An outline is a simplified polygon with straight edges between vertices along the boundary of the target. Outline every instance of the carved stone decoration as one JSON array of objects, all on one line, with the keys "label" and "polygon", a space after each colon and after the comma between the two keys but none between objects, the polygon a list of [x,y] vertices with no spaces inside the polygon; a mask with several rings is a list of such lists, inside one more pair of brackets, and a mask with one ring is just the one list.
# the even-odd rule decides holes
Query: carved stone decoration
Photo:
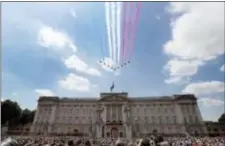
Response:
[{"label": "carved stone decoration", "polygon": [[101,114],[104,110],[104,108],[99,105],[98,104],[97,111],[96,110],[97,114],[96,124],[101,125],[103,124],[103,120],[101,116]]},{"label": "carved stone decoration", "polygon": [[131,125],[131,121],[132,121],[130,114],[130,109],[128,105],[125,105],[124,110],[125,115],[126,117],[125,124],[129,125],[127,126]]},{"label": "carved stone decoration", "polygon": [[109,94],[104,93],[106,94],[101,94],[101,97],[99,101],[109,102],[112,101],[128,101],[127,95],[125,95],[122,93],[107,93]]}]

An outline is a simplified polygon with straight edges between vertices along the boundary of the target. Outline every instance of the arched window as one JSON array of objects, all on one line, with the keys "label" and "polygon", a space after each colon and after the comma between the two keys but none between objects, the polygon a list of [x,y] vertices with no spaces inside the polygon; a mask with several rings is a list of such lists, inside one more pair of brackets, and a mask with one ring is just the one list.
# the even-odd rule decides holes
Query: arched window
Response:
[{"label": "arched window", "polygon": [[123,132],[120,132],[120,137],[123,137]]},{"label": "arched window", "polygon": [[209,131],[211,131],[211,128],[209,127],[206,129]]},{"label": "arched window", "polygon": [[173,123],[176,124],[177,122],[176,116],[173,116]]},{"label": "arched window", "polygon": [[78,133],[79,131],[76,129],[74,129],[74,133]]},{"label": "arched window", "polygon": [[155,124],[155,117],[153,115],[152,119],[152,123]]},{"label": "arched window", "polygon": [[162,124],[162,118],[163,117],[159,116],[159,124]]},{"label": "arched window", "polygon": [[107,137],[110,137],[110,132],[107,132],[106,136],[107,134]]},{"label": "arched window", "polygon": [[152,131],[153,134],[157,134],[157,129],[153,129],[153,133]]},{"label": "arched window", "polygon": [[169,124],[169,118],[170,117],[166,116],[166,124]]}]

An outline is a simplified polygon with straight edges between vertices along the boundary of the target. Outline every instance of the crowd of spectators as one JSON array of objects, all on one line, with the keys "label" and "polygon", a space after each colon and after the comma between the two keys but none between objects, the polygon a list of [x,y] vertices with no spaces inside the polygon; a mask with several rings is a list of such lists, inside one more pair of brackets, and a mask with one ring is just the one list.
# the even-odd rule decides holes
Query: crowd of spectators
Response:
[{"label": "crowd of spectators", "polygon": [[119,139],[109,138],[104,138],[96,139],[88,137],[73,137],[69,136],[59,137],[61,136],[54,137],[32,136],[13,136],[11,137],[1,137],[1,146],[225,146],[225,137],[172,137],[168,137],[164,138],[160,136],[153,137],[140,138],[129,140],[124,139],[120,138]]}]

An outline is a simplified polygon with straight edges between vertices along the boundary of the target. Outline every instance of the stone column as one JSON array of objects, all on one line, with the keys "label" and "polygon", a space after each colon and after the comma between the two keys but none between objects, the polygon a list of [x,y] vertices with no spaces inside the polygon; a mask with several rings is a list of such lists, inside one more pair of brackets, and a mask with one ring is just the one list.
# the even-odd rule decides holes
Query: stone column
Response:
[{"label": "stone column", "polygon": [[102,137],[102,128],[103,124],[102,121],[103,123],[101,116],[101,112],[103,111],[102,107],[98,107],[97,112],[96,110],[97,114],[96,128],[96,134],[98,138]]},{"label": "stone column", "polygon": [[130,110],[128,106],[123,106],[125,107],[121,109],[124,109],[122,110],[124,114],[123,113],[124,121],[125,125],[124,123],[126,135],[126,139],[131,140],[132,138],[132,127],[130,115]]},{"label": "stone column", "polygon": [[132,128],[131,124],[125,124],[125,130],[126,134],[124,135],[126,135],[126,139],[131,140],[132,138]]},{"label": "stone column", "polygon": [[203,119],[199,108],[198,108],[197,104],[194,104],[194,108],[196,113],[197,113],[198,120],[200,123],[203,122]]},{"label": "stone column", "polygon": [[[174,103],[175,110],[177,117],[177,124],[182,126],[179,126],[179,131],[177,130],[179,133],[180,134],[186,134],[187,133],[184,123],[184,117],[180,106],[179,103]],[[177,126],[176,128],[178,128]]]},{"label": "stone column", "polygon": [[36,127],[36,123],[38,118],[40,115],[39,110],[40,112],[39,108],[40,110],[40,105],[37,106],[37,111],[36,111],[34,119],[32,125],[30,129],[30,133],[33,134],[35,134],[36,130],[35,132]]},{"label": "stone column", "polygon": [[119,119],[119,121],[123,121],[122,118],[122,114],[123,114],[122,110],[122,106],[120,105],[118,109]]},{"label": "stone column", "polygon": [[116,114],[117,116],[116,115],[117,119],[115,120],[119,121],[119,105],[118,104],[116,110]]},{"label": "stone column", "polygon": [[48,126],[48,133],[51,133],[52,131],[52,126],[54,123],[55,117],[56,115],[57,105],[53,105],[52,107],[52,111],[50,117],[48,121],[49,125]]},{"label": "stone column", "polygon": [[207,130],[205,125],[204,125],[202,116],[199,108],[197,104],[194,104],[194,106],[198,119],[198,121],[201,126],[200,125],[199,129],[202,135],[203,134],[207,134]]},{"label": "stone column", "polygon": [[174,103],[175,110],[177,117],[177,123],[180,124],[184,124],[184,119],[182,111],[180,105],[178,103]]},{"label": "stone column", "polygon": [[96,126],[96,136],[97,138],[101,138],[102,136],[102,126],[98,124]]},{"label": "stone column", "polygon": [[106,105],[106,121],[110,121],[109,114],[109,107],[110,106]]},{"label": "stone column", "polygon": [[114,120],[113,119],[112,114],[113,116],[113,108],[111,104],[110,106],[110,121]]}]

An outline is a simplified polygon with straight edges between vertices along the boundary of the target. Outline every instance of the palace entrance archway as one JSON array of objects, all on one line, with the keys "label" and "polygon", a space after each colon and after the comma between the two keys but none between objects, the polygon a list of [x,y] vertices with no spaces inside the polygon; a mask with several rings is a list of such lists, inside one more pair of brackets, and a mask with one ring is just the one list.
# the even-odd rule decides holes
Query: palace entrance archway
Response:
[{"label": "palace entrance archway", "polygon": [[111,137],[116,138],[120,137],[119,136],[119,132],[118,128],[113,127],[112,129],[111,127]]}]

